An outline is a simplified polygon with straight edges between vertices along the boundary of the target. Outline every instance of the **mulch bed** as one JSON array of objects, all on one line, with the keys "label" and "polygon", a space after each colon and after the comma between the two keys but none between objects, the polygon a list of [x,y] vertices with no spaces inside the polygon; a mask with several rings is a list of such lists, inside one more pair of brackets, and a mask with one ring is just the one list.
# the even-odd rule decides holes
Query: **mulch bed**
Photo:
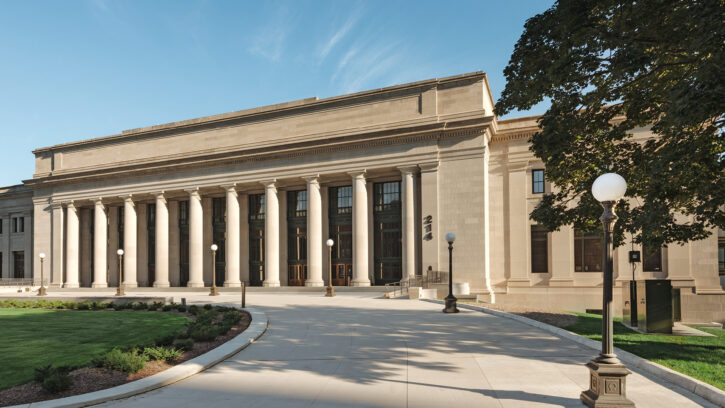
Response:
[{"label": "mulch bed", "polygon": [[[168,363],[164,361],[148,361],[141,371],[131,374],[104,368],[92,367],[86,367],[75,370],[69,373],[73,380],[73,384],[68,390],[54,394],[47,394],[38,383],[32,382],[10,388],[0,391],[0,406],[5,406],[29,403],[60,398],[92,392],[120,385],[153,375],[205,353],[221,345],[246,330],[251,321],[251,316],[246,312],[242,312],[242,318],[238,324],[232,327],[226,335],[217,337],[214,341],[206,342],[195,342],[193,350],[185,352],[173,363]],[[169,312],[163,312],[181,314],[192,318],[196,317],[187,313]]]},{"label": "mulch bed", "polygon": [[557,311],[535,310],[527,308],[494,304],[484,304],[485,307],[522,316],[554,326],[562,328],[572,325],[577,322],[578,317],[571,313]]}]

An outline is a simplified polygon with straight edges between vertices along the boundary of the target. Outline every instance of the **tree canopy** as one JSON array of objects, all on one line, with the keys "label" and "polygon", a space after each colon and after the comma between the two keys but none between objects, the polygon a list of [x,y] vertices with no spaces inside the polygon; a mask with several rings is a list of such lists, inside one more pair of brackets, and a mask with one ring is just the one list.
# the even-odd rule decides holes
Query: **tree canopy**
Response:
[{"label": "tree canopy", "polygon": [[[625,234],[653,249],[669,243],[701,239],[709,236],[713,227],[725,228],[725,142],[723,134],[725,99],[725,0],[650,0],[646,1],[608,0],[560,0],[545,12],[529,19],[504,72],[508,82],[495,109],[498,116],[516,109],[525,110],[548,98],[552,105],[540,119],[540,130],[530,139],[532,152],[545,163],[547,179],[555,186],[553,194],[546,194],[530,217],[551,231],[568,224],[587,230],[597,229],[602,209],[589,190],[597,176],[610,171],[621,174],[628,182],[627,196],[616,206],[615,244],[620,245]],[[632,134],[640,128],[650,129],[657,137],[637,140]]]}]

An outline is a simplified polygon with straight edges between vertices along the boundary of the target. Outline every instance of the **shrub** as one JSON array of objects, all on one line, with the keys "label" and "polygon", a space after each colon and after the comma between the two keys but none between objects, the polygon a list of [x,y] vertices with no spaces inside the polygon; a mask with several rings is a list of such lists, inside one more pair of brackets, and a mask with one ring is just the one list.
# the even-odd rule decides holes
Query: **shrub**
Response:
[{"label": "shrub", "polygon": [[144,349],[143,353],[148,359],[153,360],[164,360],[167,362],[172,362],[179,358],[183,351],[175,348],[157,347],[148,347]]},{"label": "shrub", "polygon": [[129,373],[136,373],[145,367],[146,358],[143,354],[139,355],[138,350],[133,348],[131,351],[124,352],[116,348],[93,360],[93,363],[97,366],[112,369]]},{"label": "shrub", "polygon": [[77,309],[80,310],[90,310],[91,308],[91,304],[88,302],[79,302],[77,305]]},{"label": "shrub", "polygon": [[210,304],[206,304],[202,307],[206,310],[210,310],[212,309],[212,305]]},{"label": "shrub", "polygon": [[53,367],[49,365],[47,366],[35,369],[34,377],[35,381],[39,383],[43,389],[48,393],[54,394],[68,389],[72,384],[72,379],[68,374],[68,369],[61,367]]},{"label": "shrub", "polygon": [[174,341],[173,346],[175,348],[180,349],[185,351],[189,351],[193,349],[194,343],[194,341],[190,338],[187,338],[183,339],[178,339]]},{"label": "shrub", "polygon": [[163,307],[163,303],[161,302],[154,302],[148,306],[148,310],[153,311],[155,311]]},{"label": "shrub", "polygon": [[135,310],[144,310],[148,309],[148,305],[144,302],[139,302],[135,304],[134,303],[133,308]]},{"label": "shrub", "polygon": [[168,346],[172,345],[174,341],[177,337],[179,333],[172,333],[167,335],[166,335],[159,338],[155,340],[155,345],[158,346]]},{"label": "shrub", "polygon": [[175,307],[171,304],[167,304],[169,305],[164,305],[162,308],[163,311],[166,312],[170,311]]},{"label": "shrub", "polygon": [[193,315],[197,315],[197,314],[199,310],[198,306],[194,305],[192,305],[188,307],[188,312]]},{"label": "shrub", "polygon": [[196,341],[213,341],[219,333],[218,327],[211,325],[203,325],[201,326],[196,326],[189,330],[188,334],[190,338]]},{"label": "shrub", "polygon": [[177,304],[176,310],[180,312],[186,312],[187,308],[185,305],[180,305],[182,304],[178,305]]},{"label": "shrub", "polygon": [[223,324],[227,324],[232,326],[236,324],[242,319],[242,315],[239,311],[235,310],[227,310],[223,315],[223,316],[222,320]]}]

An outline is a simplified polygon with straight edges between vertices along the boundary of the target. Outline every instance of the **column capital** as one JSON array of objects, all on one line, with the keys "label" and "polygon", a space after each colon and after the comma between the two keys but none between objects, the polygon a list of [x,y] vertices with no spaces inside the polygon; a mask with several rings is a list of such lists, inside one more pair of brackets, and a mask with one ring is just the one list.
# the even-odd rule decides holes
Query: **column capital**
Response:
[{"label": "column capital", "polygon": [[236,189],[237,183],[230,183],[228,184],[223,184],[219,186],[223,188],[224,188],[226,192],[230,192],[232,191],[236,192]]},{"label": "column capital", "polygon": [[63,203],[58,201],[54,201],[50,203],[51,208],[54,209],[62,209],[63,207]]},{"label": "column capital", "polygon": [[421,169],[421,173],[434,172],[438,170],[439,163],[440,162],[436,161],[434,162],[422,163],[417,166]]},{"label": "column capital", "polygon": [[99,206],[99,205],[102,206],[104,205],[103,201],[103,197],[97,197],[93,199],[94,205]]},{"label": "column capital", "polygon": [[154,194],[157,204],[158,202],[165,203],[167,202],[166,199],[165,193],[166,192],[162,191]]},{"label": "column capital", "polygon": [[356,179],[360,178],[364,179],[366,174],[366,169],[360,169],[362,170],[357,170],[348,172],[349,175],[353,177],[352,178]]},{"label": "column capital", "polygon": [[185,192],[190,193],[188,194],[192,197],[197,197],[201,198],[200,194],[199,189],[198,187],[193,187],[195,188],[184,189]]},{"label": "column capital", "polygon": [[275,179],[270,179],[266,180],[259,181],[260,185],[261,183],[267,189],[276,189],[276,184],[277,180]]},{"label": "column capital", "polygon": [[64,202],[65,207],[71,209],[75,209],[76,207],[73,200],[68,201]]},{"label": "column capital", "polygon": [[127,194],[125,195],[118,196],[126,203],[129,203],[133,205],[133,195],[131,194]]},{"label": "column capital", "polygon": [[418,171],[418,166],[416,165],[410,165],[406,166],[401,166],[397,167],[402,174],[414,173]]},{"label": "column capital", "polygon": [[319,183],[319,179],[320,175],[318,174],[314,174],[312,175],[302,176],[303,179],[309,184]]}]

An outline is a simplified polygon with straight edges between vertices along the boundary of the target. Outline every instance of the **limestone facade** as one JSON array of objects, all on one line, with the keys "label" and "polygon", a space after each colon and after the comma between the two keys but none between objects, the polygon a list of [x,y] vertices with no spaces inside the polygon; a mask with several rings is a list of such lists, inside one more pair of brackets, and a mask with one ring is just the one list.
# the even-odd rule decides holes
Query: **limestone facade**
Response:
[{"label": "limestone facade", "polygon": [[[116,135],[35,149],[36,172],[25,184],[0,191],[0,216],[5,224],[21,214],[25,219],[25,234],[8,236],[4,224],[0,242],[3,259],[3,277],[10,277],[6,252],[24,250],[26,276],[39,276],[39,262],[32,261],[40,252],[46,253],[45,270],[53,287],[116,287],[121,266],[125,286],[210,286],[215,265],[218,285],[238,286],[242,283],[270,287],[292,285],[322,286],[328,284],[329,257],[332,253],[333,283],[357,286],[378,285],[448,269],[447,231],[456,233],[453,265],[455,282],[468,282],[473,292],[507,302],[540,307],[575,310],[600,307],[601,272],[579,270],[581,248],[571,228],[535,236],[539,250],[546,248],[545,265],[537,258],[537,272],[532,272],[532,222],[527,216],[541,197],[532,184],[547,191],[552,187],[532,174],[544,165],[530,153],[527,139],[537,128],[536,117],[500,120],[493,115],[493,101],[485,74],[478,72],[323,99],[314,98],[126,131]],[[723,297],[718,271],[718,234],[712,238],[662,250],[660,271],[636,271],[637,279],[669,279],[686,295]],[[632,270],[626,258],[628,249],[615,251],[615,272],[619,286]],[[324,242],[330,237],[336,241],[330,253]],[[115,252],[121,247],[126,251],[121,261]],[[220,245],[215,257],[210,248],[212,243]],[[650,138],[647,128],[634,132]]]}]

